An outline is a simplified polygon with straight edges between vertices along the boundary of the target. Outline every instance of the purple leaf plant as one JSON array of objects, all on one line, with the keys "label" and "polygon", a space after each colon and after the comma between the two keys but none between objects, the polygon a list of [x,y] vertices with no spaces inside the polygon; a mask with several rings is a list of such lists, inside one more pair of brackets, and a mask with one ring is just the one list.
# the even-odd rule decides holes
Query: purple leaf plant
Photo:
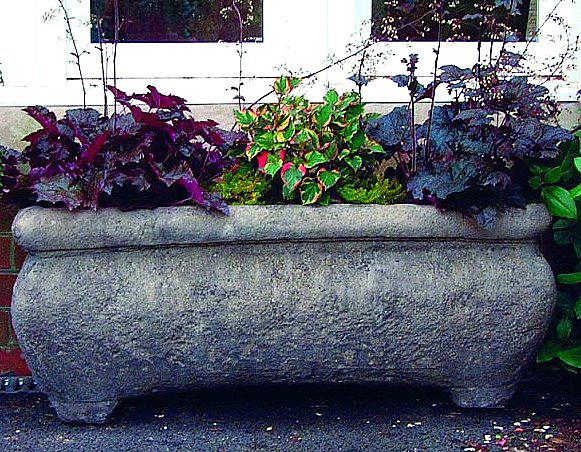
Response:
[{"label": "purple leaf plant", "polygon": [[0,165],[3,169],[0,182],[6,200],[24,204],[36,203],[66,206],[69,210],[113,206],[125,209],[177,205],[193,203],[210,210],[227,213],[227,206],[216,194],[208,192],[206,188],[232,163],[225,153],[234,147],[244,149],[246,142],[244,134],[222,130],[215,121],[196,121],[183,98],[161,94],[154,86],[148,86],[149,93],[130,95],[114,87],[108,87],[125,111],[108,117],[91,108],[68,110],[61,120],[45,107],[28,107],[24,111],[38,122],[42,128],[23,138],[28,144],[23,153],[2,149]]}]

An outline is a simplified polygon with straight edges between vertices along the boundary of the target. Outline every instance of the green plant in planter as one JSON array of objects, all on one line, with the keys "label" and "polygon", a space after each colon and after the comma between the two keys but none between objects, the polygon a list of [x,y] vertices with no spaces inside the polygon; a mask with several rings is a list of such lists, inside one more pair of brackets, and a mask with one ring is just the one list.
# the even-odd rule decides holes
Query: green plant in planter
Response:
[{"label": "green plant in planter", "polygon": [[234,205],[263,205],[272,202],[269,195],[272,190],[272,186],[271,182],[264,173],[258,171],[248,162],[242,162],[230,170],[224,173],[221,180],[210,186],[210,191],[218,193],[227,204]]},{"label": "green plant in planter", "polygon": [[558,218],[554,225],[554,239],[557,244],[572,247],[577,263],[571,272],[560,274],[556,277],[560,290],[557,302],[557,310],[552,330],[537,359],[538,362],[549,362],[558,358],[568,370],[581,369],[581,339],[579,338],[581,313],[581,151],[580,147],[581,131],[577,131],[573,140],[563,145],[556,163],[552,165],[536,162],[530,165],[533,176],[529,182],[532,188],[540,189],[542,198],[551,213]]},{"label": "green plant in planter", "polygon": [[235,112],[236,121],[242,130],[250,135],[250,141],[244,154],[238,157],[244,157],[271,178],[274,187],[280,187],[282,198],[288,202],[299,200],[303,204],[328,204],[334,195],[341,196],[337,188],[353,180],[356,175],[367,168],[377,166],[385,154],[383,148],[375,141],[370,139],[363,128],[366,116],[358,93],[350,92],[341,96],[334,90],[328,91],[321,105],[312,104],[302,96],[290,95],[300,82],[297,78],[283,77],[276,81],[274,90],[278,98],[277,103],[263,105],[255,109],[248,109]]},{"label": "green plant in planter", "polygon": [[378,166],[370,171],[362,171],[354,177],[347,178],[346,182],[337,188],[338,193],[342,199],[349,203],[364,204],[393,204],[401,202],[405,200],[407,196],[407,191],[404,185],[395,178],[388,177],[388,172],[394,170],[388,166],[389,161],[385,161]]}]

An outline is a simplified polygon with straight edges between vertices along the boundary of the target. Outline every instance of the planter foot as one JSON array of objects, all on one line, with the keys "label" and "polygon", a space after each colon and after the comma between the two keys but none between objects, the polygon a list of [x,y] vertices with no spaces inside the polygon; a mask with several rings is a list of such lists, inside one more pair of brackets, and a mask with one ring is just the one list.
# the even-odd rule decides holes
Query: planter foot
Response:
[{"label": "planter foot", "polygon": [[494,387],[453,388],[449,390],[453,402],[460,407],[465,408],[503,408],[508,400],[512,398],[516,390],[516,384],[510,384]]},{"label": "planter foot", "polygon": [[64,422],[70,423],[101,424],[106,422],[108,417],[114,410],[118,402],[114,401],[88,402],[64,402],[54,399],[50,399],[51,404],[56,411],[59,419]]}]

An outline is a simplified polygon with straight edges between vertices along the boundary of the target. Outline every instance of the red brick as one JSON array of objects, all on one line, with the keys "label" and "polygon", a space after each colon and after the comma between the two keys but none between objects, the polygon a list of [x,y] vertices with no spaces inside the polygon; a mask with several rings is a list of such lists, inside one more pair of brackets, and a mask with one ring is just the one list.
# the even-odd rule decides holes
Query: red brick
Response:
[{"label": "red brick", "polygon": [[14,286],[16,279],[16,275],[0,275],[0,306],[10,306],[11,302],[13,286]]},{"label": "red brick", "polygon": [[9,312],[5,311],[0,311],[0,347],[7,347],[11,341],[12,337],[11,331],[10,316]]},{"label": "red brick", "polygon": [[11,269],[10,255],[11,245],[12,242],[10,236],[0,237],[0,269]]},{"label": "red brick", "polygon": [[30,376],[30,371],[23,358],[19,349],[5,350],[0,350],[0,375],[5,374],[14,374],[18,376]]},{"label": "red brick", "polygon": [[15,246],[15,263],[16,269],[20,269],[22,266],[26,257],[26,253],[23,249],[16,245]]}]

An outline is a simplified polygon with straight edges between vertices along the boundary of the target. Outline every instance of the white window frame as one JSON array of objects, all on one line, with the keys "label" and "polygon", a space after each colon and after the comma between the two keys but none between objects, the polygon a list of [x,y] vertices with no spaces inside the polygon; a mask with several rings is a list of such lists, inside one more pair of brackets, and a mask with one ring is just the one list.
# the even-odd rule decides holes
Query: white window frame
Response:
[{"label": "white window frame", "polygon": [[[364,100],[368,102],[396,103],[407,102],[407,89],[397,87],[388,77],[406,72],[401,59],[417,52],[420,58],[418,73],[426,84],[433,76],[435,42],[381,42],[373,45],[370,53],[383,54],[392,56],[382,58],[382,62],[364,71],[373,80],[363,90]],[[549,19],[537,37],[536,41],[530,44],[527,51],[531,74],[538,75],[553,92],[559,101],[574,101],[579,99],[577,93],[580,88],[580,53],[578,49],[571,57],[560,73],[552,74],[538,68],[541,62],[545,62],[565,47],[565,43],[562,26]],[[330,9],[329,24],[341,24],[331,35],[332,52],[340,56],[345,55],[345,49],[348,45],[356,46],[371,35],[372,0],[343,0],[341,8]],[[578,39],[581,32],[581,3],[573,0],[539,0],[538,23],[542,24],[552,11],[570,27],[570,38]],[[439,59],[439,66],[453,64],[463,67],[472,67],[478,60],[478,48],[476,42],[443,42]],[[344,81],[351,75],[358,61],[356,57],[351,63],[332,71],[329,75],[330,84],[345,89],[352,89],[354,85]],[[523,51],[527,43],[508,43],[507,50]],[[442,89],[437,92],[437,100],[447,100],[449,95]],[[493,55],[498,55],[502,43],[496,43],[493,47]],[[488,53],[490,43],[483,43],[483,53]],[[551,76],[551,81],[545,81],[547,76]]]},{"label": "white window frame", "polygon": [[[78,70],[71,56],[72,45],[66,36],[65,23],[60,17],[47,22],[42,20],[44,13],[59,6],[57,0],[2,0],[9,4],[2,6],[3,13],[0,17],[0,56],[6,87],[0,87],[0,105],[14,105],[43,104],[56,106],[78,105],[83,102]],[[117,73],[118,87],[129,92],[144,92],[147,84],[154,84],[160,91],[178,94],[194,104],[212,104],[237,103],[232,87],[238,85],[239,63],[237,43],[185,43],[118,43],[117,48]],[[293,0],[293,5],[280,10],[280,0],[263,0],[264,15],[263,42],[244,42],[243,72],[244,84],[242,93],[249,103],[267,93],[275,78],[286,71],[318,66],[328,53],[326,22],[330,0]],[[83,52],[82,65],[87,88],[87,104],[100,105],[103,101],[100,58],[96,44],[90,42],[90,0],[66,0],[79,50]],[[113,44],[105,44],[108,54],[113,55]],[[112,61],[107,70],[112,77]],[[308,91],[313,92],[318,88],[311,86]]]},{"label": "white window frame", "polygon": [[[371,0],[293,0],[291,8],[281,0],[263,0],[264,14],[263,43],[244,43],[244,81],[243,94],[250,103],[268,91],[275,77],[290,70],[302,75],[317,70],[326,64],[348,54],[348,49],[369,36],[371,29]],[[0,88],[0,106],[24,106],[34,104],[57,106],[81,105],[82,99],[77,68],[71,60],[71,43],[66,39],[65,24],[61,19],[43,21],[43,14],[58,5],[57,0],[4,0],[0,17],[0,62],[6,85]],[[161,91],[177,94],[194,104],[235,104],[233,87],[238,83],[237,43],[119,43],[118,48],[118,87],[131,92],[143,92],[147,84],[155,84]],[[387,77],[405,71],[400,59],[414,52],[420,55],[419,75],[427,82],[432,77],[434,42],[378,43],[372,48],[392,54],[373,68],[366,68],[365,73],[376,78],[362,91],[366,102],[399,103],[407,101],[407,90],[395,86]],[[74,20],[75,35],[81,49],[89,52],[82,57],[88,92],[88,104],[97,106],[103,103],[99,57],[95,44],[90,43],[90,0],[66,0],[72,16],[86,20]],[[301,89],[313,100],[320,100],[325,89],[329,84],[341,91],[353,90],[355,85],[347,80],[357,62],[355,58],[324,73]],[[579,51],[563,72],[554,76],[548,84],[560,101],[575,101],[580,86]],[[581,28],[581,2],[573,4],[572,0],[540,0],[539,24],[557,2],[561,2],[557,12],[571,28],[572,35],[578,35]],[[439,64],[456,64],[465,68],[475,63],[477,58],[476,44],[467,42],[443,43]],[[536,43],[530,45],[532,62],[547,60],[562,43],[560,26],[547,24]],[[438,101],[446,98],[445,90],[438,90]],[[523,42],[508,45],[514,49],[523,48]],[[108,52],[112,55],[112,44],[107,44]],[[109,76],[113,72],[109,64]]]}]

